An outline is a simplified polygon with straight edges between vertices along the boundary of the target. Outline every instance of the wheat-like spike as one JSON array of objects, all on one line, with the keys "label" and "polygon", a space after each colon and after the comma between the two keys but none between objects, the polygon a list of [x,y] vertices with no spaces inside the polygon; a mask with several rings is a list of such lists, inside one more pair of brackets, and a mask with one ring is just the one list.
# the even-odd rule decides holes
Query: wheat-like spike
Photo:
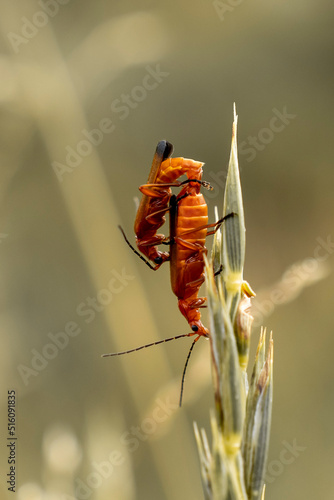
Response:
[{"label": "wheat-like spike", "polygon": [[[244,214],[237,154],[237,117],[234,105],[234,116],[231,151],[223,207],[223,217],[232,212],[238,215],[227,219],[222,228],[216,233],[211,260],[205,258],[206,268],[206,280],[210,328],[213,390],[215,397],[215,412],[211,416],[212,446],[210,451],[204,430],[201,437],[196,425],[195,432],[201,464],[202,480],[206,500],[264,500],[265,489],[264,476],[268,448],[271,416],[272,394],[273,341],[271,333],[269,347],[266,354],[266,331],[262,328],[253,371],[250,382],[247,380],[247,369],[252,320],[250,309],[251,297],[255,295],[249,284],[243,280],[243,273],[245,254],[245,235]],[[214,277],[213,264],[218,267],[222,264],[223,272]]]}]

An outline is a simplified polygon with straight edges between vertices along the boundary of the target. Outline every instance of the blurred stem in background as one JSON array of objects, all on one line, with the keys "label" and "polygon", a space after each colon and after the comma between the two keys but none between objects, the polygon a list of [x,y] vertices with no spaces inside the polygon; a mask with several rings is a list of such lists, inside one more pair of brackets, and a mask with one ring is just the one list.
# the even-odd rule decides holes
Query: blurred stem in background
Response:
[{"label": "blurred stem in background", "polygon": [[[199,452],[203,487],[206,500],[264,500],[265,487],[264,478],[270,431],[273,383],[272,371],[273,363],[273,342],[271,334],[267,355],[265,342],[266,332],[262,329],[250,383],[248,382],[247,373],[252,317],[249,313],[250,299],[254,294],[247,282],[243,281],[243,271],[245,255],[245,225],[237,153],[237,116],[234,108],[234,118],[230,159],[224,197],[223,217],[232,212],[236,215],[226,220],[221,231],[216,233],[211,262],[206,262],[206,276],[210,322],[210,331],[213,385],[215,398],[215,410],[211,416],[212,446],[210,450],[205,430],[200,431],[195,423],[195,434]],[[214,278],[213,267],[218,269],[222,264],[223,272]]]}]

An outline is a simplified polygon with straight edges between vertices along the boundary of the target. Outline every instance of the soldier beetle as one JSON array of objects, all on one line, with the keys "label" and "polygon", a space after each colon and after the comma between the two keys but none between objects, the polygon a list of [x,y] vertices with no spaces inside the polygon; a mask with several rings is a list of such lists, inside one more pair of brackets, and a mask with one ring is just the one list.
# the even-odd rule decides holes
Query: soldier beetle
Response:
[{"label": "soldier beetle", "polygon": [[207,236],[215,233],[226,219],[236,214],[231,213],[220,219],[216,223],[208,224],[208,210],[204,197],[200,191],[200,184],[191,182],[181,190],[178,196],[172,195],[170,202],[170,270],[172,290],[177,297],[179,310],[187,320],[192,332],[184,335],[184,337],[196,336],[190,348],[183,371],[179,404],[181,407],[185,374],[191,353],[195,344],[200,337],[209,337],[209,330],[202,324],[200,309],[205,307],[206,297],[198,297],[199,290],[205,279],[204,270],[204,257],[207,253],[205,242]]},{"label": "soldier beetle", "polygon": [[[169,260],[169,253],[159,251],[157,245],[165,243],[165,236],[157,232],[166,220],[165,215],[169,208],[169,202],[172,195],[170,187],[179,187],[189,182],[190,179],[202,184],[209,189],[211,189],[208,183],[201,181],[203,163],[182,157],[176,158],[170,158],[173,151],[173,145],[166,141],[160,141],[157,146],[147,183],[138,188],[143,193],[138,209],[134,225],[134,229],[136,236],[136,242],[139,253],[134,249],[128,240],[122,228],[120,227],[124,238],[127,243],[132,249],[151,269],[156,270],[165,262]],[[181,182],[176,182],[182,175],[186,175],[188,180]],[[154,262],[154,266],[149,263],[147,259]]]},{"label": "soldier beetle", "polygon": [[[202,324],[199,308],[204,307],[206,297],[198,298],[199,289],[204,281],[204,255],[208,254],[205,245],[206,237],[215,233],[219,228],[224,220],[234,215],[234,213],[229,214],[215,223],[208,225],[208,210],[204,197],[200,191],[200,185],[191,182],[182,189],[178,196],[173,195],[170,202],[170,273],[172,290],[177,297],[180,311],[189,323],[193,333],[200,337],[208,337],[209,331]],[[208,231],[209,227],[214,229]]]}]

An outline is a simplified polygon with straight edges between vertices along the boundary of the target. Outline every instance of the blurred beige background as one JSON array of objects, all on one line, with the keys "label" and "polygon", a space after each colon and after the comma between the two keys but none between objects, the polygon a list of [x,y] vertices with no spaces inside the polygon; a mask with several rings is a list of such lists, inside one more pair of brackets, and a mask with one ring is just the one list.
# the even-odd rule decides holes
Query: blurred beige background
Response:
[{"label": "blurred beige background", "polygon": [[234,100],[239,118],[238,142],[247,231],[246,278],[259,295],[254,302],[255,324],[252,342],[256,343],[261,323],[275,332],[275,384],[272,432],[267,479],[267,500],[333,498],[333,352],[332,271],[334,262],[333,205],[333,3],[328,1],[236,1],[194,2],[28,0],[2,3],[0,10],[2,41],[0,60],[0,197],[0,290],[2,347],[0,352],[1,450],[1,497],[14,498],[7,490],[7,390],[16,390],[18,498],[24,500],[92,499],[96,500],[203,499],[192,427],[194,419],[208,430],[212,401],[208,343],[201,341],[194,352],[186,381],[183,409],[176,409],[181,373],[190,342],[185,340],[120,358],[101,359],[101,353],[128,348],[188,331],[169,286],[168,266],[154,274],[127,248],[116,226],[121,223],[132,241],[137,187],[145,182],[157,141],[164,138],[175,144],[175,154],[206,162],[204,178],[216,188],[208,197],[211,220],[215,204],[220,205],[229,153]]}]

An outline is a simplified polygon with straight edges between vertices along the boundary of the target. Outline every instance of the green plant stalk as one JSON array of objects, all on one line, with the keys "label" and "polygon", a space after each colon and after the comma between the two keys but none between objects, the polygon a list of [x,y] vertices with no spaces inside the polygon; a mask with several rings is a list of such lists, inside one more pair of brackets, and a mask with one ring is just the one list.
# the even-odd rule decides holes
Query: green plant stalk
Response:
[{"label": "green plant stalk", "polygon": [[[212,444],[210,448],[204,429],[200,433],[195,423],[195,434],[201,465],[201,474],[205,500],[264,500],[264,478],[270,430],[273,385],[272,378],[273,356],[273,341],[271,335],[267,355],[265,343],[266,330],[261,330],[260,338],[250,383],[248,383],[247,374],[252,317],[249,312],[250,306],[250,298],[255,295],[251,288],[243,279],[245,252],[245,231],[244,214],[237,153],[237,117],[234,107],[234,116],[231,151],[223,205],[223,217],[233,212],[234,216],[227,219],[220,230],[216,233],[210,262],[206,261],[206,281],[209,313],[213,387],[215,400],[215,411],[211,415]],[[223,271],[219,276],[214,276],[213,269],[217,269],[222,263]]]}]

